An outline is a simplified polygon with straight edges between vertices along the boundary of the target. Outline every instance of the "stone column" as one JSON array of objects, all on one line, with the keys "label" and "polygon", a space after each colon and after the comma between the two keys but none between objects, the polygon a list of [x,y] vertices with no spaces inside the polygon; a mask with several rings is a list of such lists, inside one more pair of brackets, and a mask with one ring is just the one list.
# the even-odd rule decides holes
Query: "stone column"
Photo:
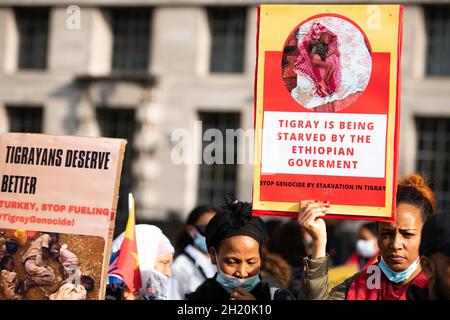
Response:
[{"label": "stone column", "polygon": [[0,74],[12,74],[16,72],[18,65],[19,41],[19,36],[13,8],[1,8],[0,13]]},{"label": "stone column", "polygon": [[80,92],[80,99],[76,107],[76,118],[78,122],[78,128],[76,134],[82,136],[100,136],[100,130],[96,119],[95,108],[91,99],[89,89],[89,85],[82,85]]},{"label": "stone column", "polygon": [[135,137],[133,146],[128,146],[135,149],[137,153],[137,158],[133,166],[133,174],[137,181],[136,192],[136,201],[141,217],[152,218],[157,218],[155,209],[158,203],[158,193],[154,185],[154,181],[160,174],[160,167],[155,158],[155,155],[158,151],[158,144],[161,138],[157,129],[157,124],[160,120],[161,114],[161,107],[155,102],[153,98],[156,94],[156,89],[147,87],[143,89],[143,95],[141,104],[137,107],[136,120],[139,124],[139,129]]}]

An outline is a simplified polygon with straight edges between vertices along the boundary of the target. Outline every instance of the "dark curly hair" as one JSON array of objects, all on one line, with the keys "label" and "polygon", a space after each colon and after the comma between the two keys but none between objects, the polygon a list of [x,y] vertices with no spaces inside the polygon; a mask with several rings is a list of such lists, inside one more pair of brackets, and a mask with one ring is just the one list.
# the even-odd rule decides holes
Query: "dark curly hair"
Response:
[{"label": "dark curly hair", "polygon": [[233,195],[225,195],[225,205],[222,206],[223,212],[230,214],[231,218],[231,227],[238,228],[246,224],[252,217],[252,203],[238,201]]}]

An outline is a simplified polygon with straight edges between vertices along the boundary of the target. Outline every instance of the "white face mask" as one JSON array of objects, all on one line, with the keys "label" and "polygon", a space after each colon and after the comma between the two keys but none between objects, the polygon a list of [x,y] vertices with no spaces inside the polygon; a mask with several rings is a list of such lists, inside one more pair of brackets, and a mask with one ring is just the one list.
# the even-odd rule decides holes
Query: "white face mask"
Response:
[{"label": "white face mask", "polygon": [[375,256],[378,253],[374,243],[370,240],[365,240],[361,239],[357,241],[356,246],[356,250],[358,254],[364,258],[371,258]]}]

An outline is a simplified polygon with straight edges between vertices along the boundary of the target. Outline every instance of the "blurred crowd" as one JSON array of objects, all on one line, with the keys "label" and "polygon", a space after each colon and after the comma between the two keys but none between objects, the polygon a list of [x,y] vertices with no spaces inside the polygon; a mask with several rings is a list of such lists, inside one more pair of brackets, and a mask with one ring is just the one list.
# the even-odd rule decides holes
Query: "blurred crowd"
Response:
[{"label": "blurred crowd", "polygon": [[[136,225],[136,235],[141,281],[141,289],[130,291],[121,277],[110,274],[107,287],[106,299],[116,300],[127,299],[163,300],[285,300],[308,299],[364,300],[450,299],[450,212],[437,212],[434,194],[421,175],[412,174],[400,181],[397,192],[395,222],[379,222],[335,220],[324,222],[330,203],[318,200],[302,201],[297,219],[279,218],[261,218],[252,215],[252,205],[225,195],[224,207],[218,208],[199,206],[192,210],[175,240],[170,241],[161,229],[152,225]],[[330,287],[332,274],[343,266],[352,272],[338,281],[336,286]],[[122,235],[114,241],[112,259],[119,252]]]}]

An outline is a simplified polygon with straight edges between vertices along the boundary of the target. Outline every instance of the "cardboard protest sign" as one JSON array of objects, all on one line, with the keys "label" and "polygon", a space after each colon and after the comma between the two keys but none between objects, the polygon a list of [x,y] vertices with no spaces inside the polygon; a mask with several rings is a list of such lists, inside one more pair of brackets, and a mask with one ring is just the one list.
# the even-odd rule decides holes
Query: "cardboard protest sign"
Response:
[{"label": "cardboard protest sign", "polygon": [[257,61],[255,91],[255,158],[253,203],[255,214],[266,215],[296,216],[301,200],[328,200],[331,204],[327,217],[334,218],[380,220],[393,220],[395,205],[399,124],[400,79],[399,64],[401,52],[402,18],[402,7],[396,5],[262,5],[259,8]]},{"label": "cardboard protest sign", "polygon": [[[64,136],[18,133],[5,133],[0,136],[0,175],[1,179],[0,208],[0,240],[3,244],[0,256],[11,255],[14,263],[9,270],[1,270],[10,277],[9,283],[2,283],[3,287],[13,288],[16,283],[28,278],[25,286],[31,288],[23,295],[25,288],[20,286],[18,292],[4,290],[0,291],[0,299],[60,299],[65,295],[84,295],[89,299],[104,299],[108,265],[113,233],[121,170],[126,141],[119,139]],[[75,288],[63,283],[73,281]],[[50,254],[47,259],[48,249]]]}]

